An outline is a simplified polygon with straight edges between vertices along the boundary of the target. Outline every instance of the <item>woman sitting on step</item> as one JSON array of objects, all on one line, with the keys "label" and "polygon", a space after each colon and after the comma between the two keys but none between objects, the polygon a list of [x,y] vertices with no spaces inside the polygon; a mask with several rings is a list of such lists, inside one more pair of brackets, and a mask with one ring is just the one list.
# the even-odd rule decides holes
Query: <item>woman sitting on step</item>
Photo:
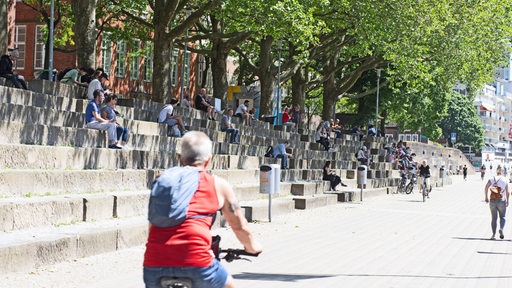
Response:
[{"label": "woman sitting on step", "polygon": [[327,180],[330,181],[331,189],[332,191],[336,191],[337,184],[341,184],[342,187],[346,187],[347,185],[343,183],[342,182],[340,176],[336,175],[336,174],[335,170],[331,169],[331,161],[326,161],[326,162],[323,168],[323,180]]}]

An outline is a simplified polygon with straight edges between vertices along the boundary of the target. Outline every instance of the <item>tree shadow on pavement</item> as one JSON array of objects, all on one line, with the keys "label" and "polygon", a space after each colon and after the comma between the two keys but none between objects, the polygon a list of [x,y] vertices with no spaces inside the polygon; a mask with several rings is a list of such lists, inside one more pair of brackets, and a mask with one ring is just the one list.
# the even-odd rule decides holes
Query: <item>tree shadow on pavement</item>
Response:
[{"label": "tree shadow on pavement", "polygon": [[477,251],[478,254],[482,254],[497,255],[512,255],[512,253],[501,252],[497,252],[483,251]]},{"label": "tree shadow on pavement", "polygon": [[291,274],[282,274],[260,273],[247,273],[243,273],[237,274],[232,275],[234,279],[243,280],[271,281],[294,282],[304,280],[322,278],[336,277],[340,275],[323,275]]},{"label": "tree shadow on pavement", "polygon": [[453,239],[462,240],[468,240],[485,241],[492,241],[501,242],[503,241],[508,242],[512,242],[512,239],[494,240],[492,240],[489,238],[470,237],[469,237],[453,237]]}]

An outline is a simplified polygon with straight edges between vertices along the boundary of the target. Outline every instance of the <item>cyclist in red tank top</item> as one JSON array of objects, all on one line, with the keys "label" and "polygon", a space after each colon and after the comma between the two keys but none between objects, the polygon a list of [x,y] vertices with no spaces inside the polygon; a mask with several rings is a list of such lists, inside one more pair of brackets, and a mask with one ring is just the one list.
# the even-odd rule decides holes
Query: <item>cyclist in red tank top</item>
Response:
[{"label": "cyclist in red tank top", "polygon": [[190,201],[187,218],[184,222],[176,226],[166,228],[150,225],[144,260],[144,281],[147,288],[160,288],[160,278],[165,276],[170,277],[186,277],[192,279],[194,288],[209,287],[228,288],[235,287],[233,279],[214,257],[211,248],[211,242],[212,236],[210,230],[213,221],[212,217],[192,217],[199,215],[209,215],[220,209],[235,234],[248,253],[260,253],[262,249],[259,243],[255,241],[249,229],[243,212],[237,201],[232,188],[226,180],[209,174],[205,171],[211,159],[212,142],[203,132],[191,131],[182,137],[180,161],[182,166],[191,166],[199,169],[199,184],[197,190]]}]

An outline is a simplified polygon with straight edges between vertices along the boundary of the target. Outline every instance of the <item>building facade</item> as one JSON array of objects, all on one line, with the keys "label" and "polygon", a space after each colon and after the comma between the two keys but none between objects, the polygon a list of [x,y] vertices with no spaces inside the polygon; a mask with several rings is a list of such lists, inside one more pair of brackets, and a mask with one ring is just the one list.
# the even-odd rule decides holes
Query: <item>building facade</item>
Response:
[{"label": "building facade", "polygon": [[[131,56],[130,51],[138,47],[129,47],[126,43],[109,40],[107,34],[103,34],[98,37],[96,49],[96,68],[102,67],[109,76],[110,86],[115,93],[121,94],[128,98],[145,97],[152,93],[153,57],[151,46],[145,51],[149,51],[143,56]],[[8,0],[13,2],[7,12],[9,19],[14,19],[8,23],[9,39],[9,48],[18,47],[20,56],[15,64],[16,71],[28,80],[36,78],[38,71],[46,69],[44,61],[47,52],[44,43],[43,35],[44,23],[38,21],[39,15],[32,9],[20,1]],[[212,80],[211,69],[207,69],[204,56],[189,51],[185,52],[181,49],[174,49],[170,60],[171,66],[171,84],[174,97],[179,98],[182,92],[182,85],[189,90],[190,95],[194,95],[200,87],[205,87],[210,94],[212,90]],[[76,53],[65,53],[54,50],[53,66],[56,70],[61,71],[67,68],[77,66],[77,58]],[[229,71],[228,79],[232,79],[234,70],[232,63],[228,65]],[[151,43],[137,43],[141,46],[152,45]],[[70,51],[76,47],[67,47]]]}]

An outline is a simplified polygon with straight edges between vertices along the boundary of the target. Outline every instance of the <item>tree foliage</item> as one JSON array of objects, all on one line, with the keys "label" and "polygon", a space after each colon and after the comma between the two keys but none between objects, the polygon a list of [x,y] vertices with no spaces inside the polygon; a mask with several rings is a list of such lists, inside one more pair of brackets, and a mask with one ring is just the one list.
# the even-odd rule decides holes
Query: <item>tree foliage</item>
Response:
[{"label": "tree foliage", "polygon": [[451,142],[451,133],[456,133],[457,136],[456,141],[461,144],[471,146],[477,151],[482,149],[484,142],[484,135],[485,131],[471,99],[466,96],[454,91],[452,91],[448,107],[448,113],[440,123],[439,126],[442,130],[442,134],[446,140],[447,138],[451,147],[454,143]]}]

